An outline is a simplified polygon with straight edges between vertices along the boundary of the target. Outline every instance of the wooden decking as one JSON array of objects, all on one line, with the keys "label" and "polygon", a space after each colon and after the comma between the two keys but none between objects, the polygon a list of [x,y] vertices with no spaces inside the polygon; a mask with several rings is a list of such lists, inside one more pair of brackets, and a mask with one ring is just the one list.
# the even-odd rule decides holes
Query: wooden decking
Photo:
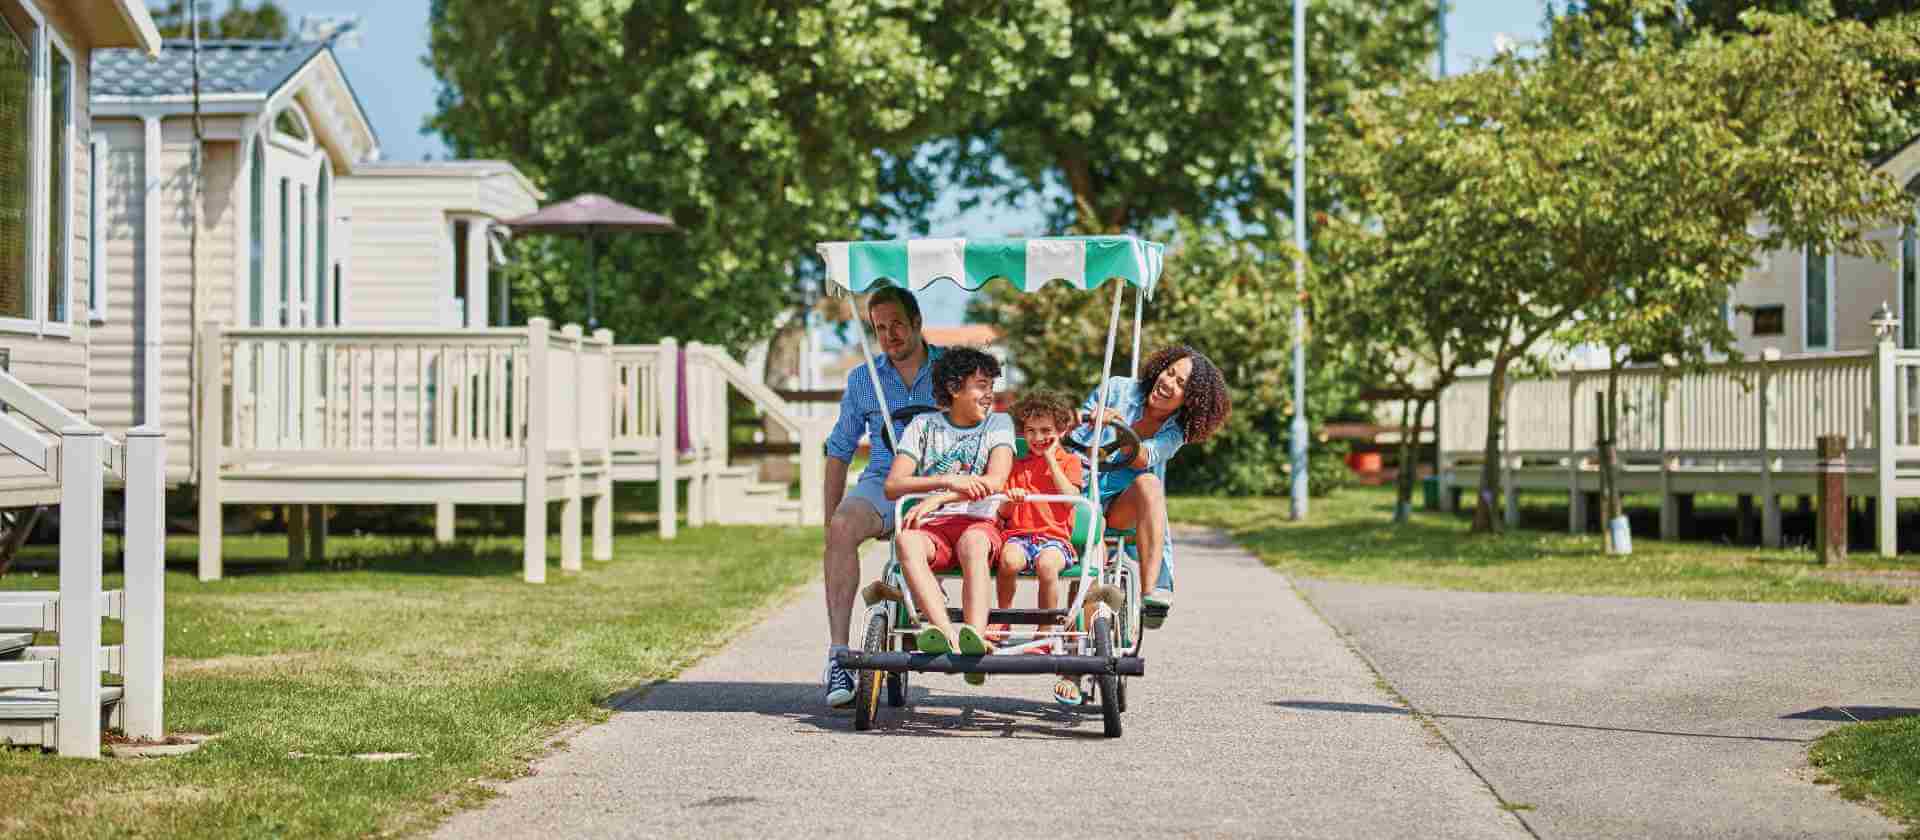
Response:
[{"label": "wooden decking", "polygon": [[[1733,494],[1757,499],[1763,543],[1776,546],[1781,542],[1779,497],[1814,494],[1816,437],[1837,433],[1848,437],[1848,494],[1891,503],[1878,505],[1874,519],[1878,550],[1891,557],[1897,546],[1897,500],[1920,497],[1920,351],[1904,351],[1885,343],[1874,351],[1726,362],[1703,373],[1675,374],[1656,367],[1632,368],[1620,378],[1621,418],[1616,445],[1622,465],[1619,475],[1622,492],[1659,494],[1662,538],[1678,536],[1688,496],[1704,493]],[[1608,384],[1606,371],[1562,370],[1547,378],[1509,381],[1500,473],[1507,521],[1518,521],[1517,492],[1567,493],[1570,529],[1585,528],[1587,497],[1601,485],[1595,442],[1600,401]],[[1478,487],[1487,427],[1488,379],[1471,376],[1445,391],[1438,406],[1441,502],[1449,508]]]}]

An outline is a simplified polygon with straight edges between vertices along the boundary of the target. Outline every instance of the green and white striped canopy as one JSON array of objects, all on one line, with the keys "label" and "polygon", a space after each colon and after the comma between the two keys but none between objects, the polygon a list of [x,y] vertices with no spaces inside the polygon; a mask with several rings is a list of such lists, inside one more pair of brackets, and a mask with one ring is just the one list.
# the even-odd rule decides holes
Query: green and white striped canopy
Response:
[{"label": "green and white striped canopy", "polygon": [[972,292],[998,278],[1023,291],[1033,291],[1058,280],[1080,290],[1092,290],[1117,277],[1145,291],[1150,297],[1163,268],[1165,245],[1129,236],[1082,236],[1021,239],[971,239],[957,238],[821,243],[818,247],[832,283],[853,292],[866,292],[877,286],[890,285],[917,291],[944,279]]}]

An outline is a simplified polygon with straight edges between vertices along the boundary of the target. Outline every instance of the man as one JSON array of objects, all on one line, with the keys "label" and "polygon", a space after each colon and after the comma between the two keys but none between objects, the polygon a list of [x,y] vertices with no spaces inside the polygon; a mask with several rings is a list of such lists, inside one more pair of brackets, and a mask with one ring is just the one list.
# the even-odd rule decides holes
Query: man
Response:
[{"label": "man", "polygon": [[[838,708],[852,703],[855,684],[853,674],[834,665],[834,655],[847,649],[853,605],[860,578],[859,550],[865,541],[883,537],[894,530],[894,508],[883,490],[894,454],[885,428],[892,412],[908,405],[934,405],[930,364],[944,351],[926,344],[921,333],[922,319],[917,299],[908,291],[887,286],[869,296],[868,316],[882,352],[849,372],[838,419],[826,443],[825,500],[828,526],[823,562],[831,644],[824,678],[826,703]],[[870,459],[850,494],[846,486],[848,468],[863,435],[869,440]],[[876,399],[870,367],[877,372],[885,404]],[[894,435],[902,433],[905,424],[893,424]]]}]

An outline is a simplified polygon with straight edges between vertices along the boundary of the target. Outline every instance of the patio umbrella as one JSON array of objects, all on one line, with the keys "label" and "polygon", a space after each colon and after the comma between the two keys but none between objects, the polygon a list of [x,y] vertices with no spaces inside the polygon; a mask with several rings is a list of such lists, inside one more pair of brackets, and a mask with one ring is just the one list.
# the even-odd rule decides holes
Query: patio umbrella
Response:
[{"label": "patio umbrella", "polygon": [[584,236],[590,244],[591,264],[588,287],[588,320],[590,329],[597,328],[595,275],[598,271],[602,233],[659,233],[682,232],[670,217],[632,207],[602,195],[588,193],[546,207],[526,216],[506,221],[504,225],[518,232],[532,232],[568,236]]}]

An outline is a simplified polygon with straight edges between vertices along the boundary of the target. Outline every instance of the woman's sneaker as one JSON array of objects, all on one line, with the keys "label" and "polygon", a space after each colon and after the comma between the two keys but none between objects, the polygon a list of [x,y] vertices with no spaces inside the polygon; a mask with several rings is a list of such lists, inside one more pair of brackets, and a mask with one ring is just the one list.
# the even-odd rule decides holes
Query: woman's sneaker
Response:
[{"label": "woman's sneaker", "polygon": [[823,678],[826,702],[830,707],[841,708],[848,706],[853,702],[855,690],[855,679],[852,671],[840,667],[835,659],[834,654],[830,652]]},{"label": "woman's sneaker", "polygon": [[1159,629],[1167,618],[1173,604],[1174,594],[1172,589],[1156,588],[1144,598],[1142,605],[1141,622],[1146,629]]}]

